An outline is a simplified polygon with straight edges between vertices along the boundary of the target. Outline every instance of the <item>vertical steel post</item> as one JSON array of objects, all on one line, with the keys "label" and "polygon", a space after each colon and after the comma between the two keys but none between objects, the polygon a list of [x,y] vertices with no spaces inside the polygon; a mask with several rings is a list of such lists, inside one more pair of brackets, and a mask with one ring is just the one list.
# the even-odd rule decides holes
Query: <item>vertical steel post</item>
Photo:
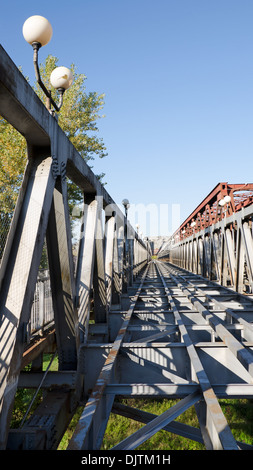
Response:
[{"label": "vertical steel post", "polygon": [[76,287],[78,302],[78,319],[81,338],[81,342],[87,341],[88,335],[88,328],[90,317],[90,295],[93,278],[93,272],[95,256],[95,239],[97,219],[98,209],[98,203],[94,196],[90,196],[86,195],[85,200],[83,222],[83,231],[80,242],[79,248],[76,279]]},{"label": "vertical steel post", "polygon": [[108,320],[108,315],[106,293],[105,266],[105,254],[104,237],[102,219],[102,204],[101,197],[97,197],[98,201],[96,233],[95,236],[95,258],[93,278],[94,309],[95,323],[106,323]]},{"label": "vertical steel post", "polygon": [[59,177],[57,177],[47,231],[47,243],[49,267],[52,293],[58,351],[59,365],[59,370],[70,370],[76,368],[77,360],[77,338],[76,334],[77,326],[77,316],[74,304],[75,299],[74,270],[71,241],[69,237],[71,232],[68,212],[66,183]]},{"label": "vertical steel post", "polygon": [[113,259],[114,245],[115,223],[115,217],[114,213],[110,216],[106,216],[105,227],[105,244],[106,242],[105,249],[105,274],[107,289],[107,304],[108,308],[110,308],[112,300],[113,277]]},{"label": "vertical steel post", "polygon": [[0,447],[5,448],[7,436],[6,431],[9,427],[12,405],[16,390],[21,364],[24,345],[23,338],[23,332],[30,316],[37,276],[51,204],[55,182],[51,172],[52,158],[34,157],[33,165],[29,169],[28,181],[21,210],[17,213],[18,221],[14,222],[15,233],[12,239],[13,243],[9,254],[8,261],[0,295],[0,307],[1,315],[0,338],[1,359],[0,380]]}]

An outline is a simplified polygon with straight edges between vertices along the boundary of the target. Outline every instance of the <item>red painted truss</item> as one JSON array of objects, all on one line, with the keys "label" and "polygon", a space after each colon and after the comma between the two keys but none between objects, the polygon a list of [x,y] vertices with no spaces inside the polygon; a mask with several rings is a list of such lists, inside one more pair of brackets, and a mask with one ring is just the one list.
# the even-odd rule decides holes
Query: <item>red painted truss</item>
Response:
[{"label": "red painted truss", "polygon": [[237,184],[219,183],[180,226],[173,236],[175,243],[197,232],[220,221],[225,217],[231,216],[232,214],[253,203],[253,183]]}]

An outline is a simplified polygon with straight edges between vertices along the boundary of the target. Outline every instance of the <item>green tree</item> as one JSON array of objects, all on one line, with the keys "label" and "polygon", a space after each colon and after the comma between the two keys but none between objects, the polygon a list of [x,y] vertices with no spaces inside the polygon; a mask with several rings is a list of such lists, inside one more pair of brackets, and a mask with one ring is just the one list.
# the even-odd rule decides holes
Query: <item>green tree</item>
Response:
[{"label": "green tree", "polygon": [[[73,85],[64,94],[63,106],[60,111],[58,123],[64,131],[70,140],[86,162],[94,160],[96,156],[102,158],[107,155],[105,146],[102,139],[95,134],[98,132],[97,121],[100,117],[100,112],[103,108],[104,104],[104,94],[99,95],[95,92],[86,93],[85,88],[86,75],[82,74],[77,74],[75,65],[73,63],[70,67],[74,77]],[[42,80],[48,89],[51,89],[50,80],[51,71],[58,65],[58,59],[50,54],[44,64],[40,64],[40,72]],[[35,89],[42,100],[45,101],[45,96],[37,83]],[[57,91],[52,88],[52,97],[57,103]]]},{"label": "green tree", "polygon": [[26,143],[24,138],[9,124],[2,118],[0,117],[0,187],[0,259],[1,259],[13,213],[19,190],[22,181],[26,160]]},{"label": "green tree", "polygon": [[[98,127],[97,122],[99,118],[104,117],[100,114],[104,104],[104,95],[93,92],[86,93],[86,89],[85,82],[87,77],[83,74],[78,74],[73,63],[70,67],[74,77],[73,85],[65,92],[64,97],[63,105],[58,115],[58,123],[85,161],[92,167],[91,163],[96,158],[103,158],[107,155],[105,145],[102,138],[98,137]],[[1,256],[1,247],[12,217],[15,205],[22,180],[27,159],[26,154],[26,142],[22,135],[18,132],[0,116],[0,211],[0,258]],[[58,59],[50,54],[44,64],[40,64],[40,71],[42,80],[48,89],[51,89],[50,80],[50,75],[53,70],[58,64]],[[82,194],[78,187],[68,180],[68,190],[70,209],[70,213],[73,206],[82,200]],[[34,89],[45,104],[45,96],[36,82]],[[56,90],[52,89],[52,96],[56,103],[58,99]],[[97,177],[102,181],[104,174],[101,174]]]},{"label": "green tree", "polygon": [[[96,157],[103,158],[107,155],[105,145],[102,139],[97,136],[98,130],[97,121],[102,117],[100,113],[104,105],[104,94],[99,94],[95,92],[89,92],[87,95],[85,86],[86,76],[83,74],[77,74],[75,65],[73,63],[70,67],[74,78],[73,83],[64,95],[63,105],[58,115],[58,123],[77,150],[92,169],[91,163]],[[49,55],[44,64],[40,64],[40,72],[41,78],[48,90],[51,89],[52,97],[57,104],[58,97],[56,90],[51,87],[50,80],[51,73],[58,65],[58,60],[55,56]],[[74,206],[82,201],[82,194],[78,187],[72,182],[68,180],[68,190],[70,214]],[[37,83],[34,89],[42,101],[46,102],[45,95]],[[96,176],[102,181],[104,173]]]}]

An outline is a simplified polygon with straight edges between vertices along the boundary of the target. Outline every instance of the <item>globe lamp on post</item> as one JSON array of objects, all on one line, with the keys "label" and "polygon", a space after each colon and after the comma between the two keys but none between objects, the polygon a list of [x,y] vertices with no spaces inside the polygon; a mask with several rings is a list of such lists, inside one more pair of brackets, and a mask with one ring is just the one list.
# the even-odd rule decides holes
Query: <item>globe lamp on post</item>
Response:
[{"label": "globe lamp on post", "polygon": [[39,15],[35,15],[28,18],[23,25],[23,34],[24,38],[33,48],[34,53],[33,58],[36,80],[39,85],[47,97],[47,101],[46,105],[48,110],[51,112],[51,104],[58,113],[63,103],[63,94],[71,85],[73,81],[73,75],[70,69],[63,67],[57,67],[51,74],[50,81],[52,86],[58,90],[60,97],[59,105],[55,103],[51,96],[51,91],[47,89],[41,79],[38,61],[38,52],[41,47],[49,43],[52,37],[53,31],[50,22],[45,18]]},{"label": "globe lamp on post", "polygon": [[125,209],[125,214],[127,218],[128,207],[129,209],[130,205],[130,204],[128,199],[123,199],[122,201],[122,205],[123,205]]}]

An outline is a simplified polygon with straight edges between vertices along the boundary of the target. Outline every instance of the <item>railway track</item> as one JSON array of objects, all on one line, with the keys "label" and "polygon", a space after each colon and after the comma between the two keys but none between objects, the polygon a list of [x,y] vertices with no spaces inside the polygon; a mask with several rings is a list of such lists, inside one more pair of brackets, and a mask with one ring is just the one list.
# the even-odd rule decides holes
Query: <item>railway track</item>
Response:
[{"label": "railway track", "polygon": [[[219,404],[219,398],[253,398],[253,351],[253,302],[251,298],[232,291],[175,266],[158,261],[152,261],[148,266],[140,279],[130,292],[130,305],[127,312],[115,311],[111,313],[111,321],[115,323],[115,318],[123,317],[123,322],[116,336],[111,333],[110,344],[89,343],[84,348],[85,367],[89,378],[89,351],[105,354],[107,349],[107,358],[92,386],[92,391],[88,398],[82,417],[69,445],[69,449],[100,448],[107,421],[112,412],[146,423],[141,429],[116,445],[112,450],[128,450],[135,449],[162,428],[203,443],[207,449],[252,449],[247,444],[236,442]],[[140,398],[147,397],[154,399],[161,396],[176,400],[175,404],[160,416],[155,416],[138,409],[120,404],[114,399],[119,396]],[[200,429],[176,422],[174,419],[194,404]]]}]

